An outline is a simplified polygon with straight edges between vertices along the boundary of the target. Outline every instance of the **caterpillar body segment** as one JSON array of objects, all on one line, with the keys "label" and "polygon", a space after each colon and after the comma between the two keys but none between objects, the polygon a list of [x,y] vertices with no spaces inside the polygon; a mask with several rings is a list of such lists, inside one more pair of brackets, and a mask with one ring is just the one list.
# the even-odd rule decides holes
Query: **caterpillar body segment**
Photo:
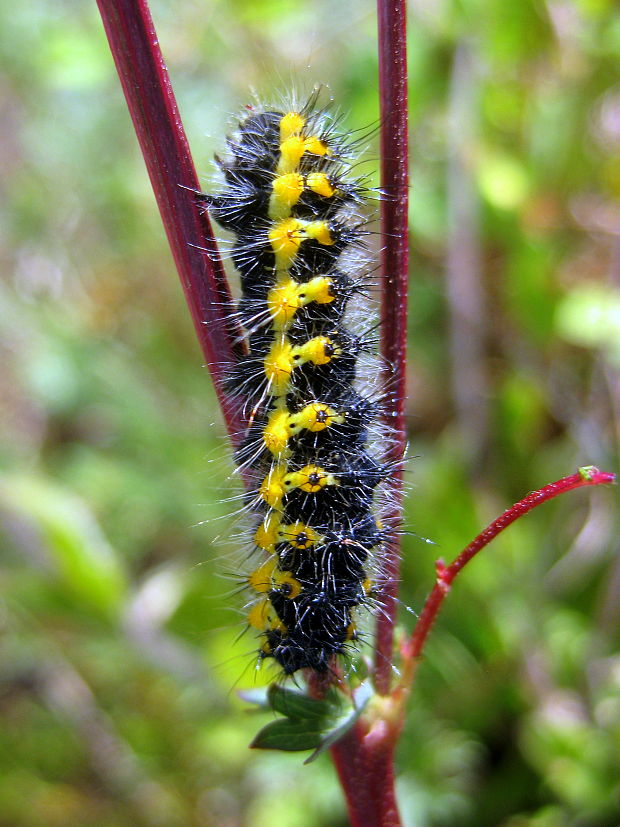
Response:
[{"label": "caterpillar body segment", "polygon": [[356,613],[373,595],[369,574],[373,555],[385,537],[375,515],[375,491],[389,471],[368,452],[368,434],[378,406],[357,388],[358,359],[366,344],[347,328],[347,312],[365,277],[354,269],[352,252],[362,246],[365,229],[354,211],[364,200],[364,186],[352,173],[353,152],[326,112],[317,108],[314,94],[304,106],[281,110],[251,110],[228,141],[228,157],[218,160],[225,184],[221,193],[204,197],[215,220],[235,235],[232,258],[240,275],[242,292],[237,315],[247,332],[248,354],[239,361],[229,385],[242,398],[251,423],[235,459],[256,482],[248,501],[258,516],[252,539],[261,561],[246,580],[252,595],[247,624],[260,633],[259,657],[275,659],[287,675],[304,668],[327,671],[335,656],[346,653],[357,638]]}]

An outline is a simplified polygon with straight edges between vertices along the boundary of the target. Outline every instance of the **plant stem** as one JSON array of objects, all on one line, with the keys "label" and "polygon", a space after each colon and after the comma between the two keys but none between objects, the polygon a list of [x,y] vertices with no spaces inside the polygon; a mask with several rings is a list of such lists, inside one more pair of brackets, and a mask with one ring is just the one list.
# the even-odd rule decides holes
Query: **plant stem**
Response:
[{"label": "plant stem", "polygon": [[361,722],[334,745],[330,751],[346,798],[350,823],[351,827],[400,827],[401,823],[394,790],[393,752],[394,748],[393,739],[381,741],[371,737]]},{"label": "plant stem", "polygon": [[409,689],[414,676],[416,660],[420,658],[429,634],[443,602],[455,578],[470,560],[513,522],[536,507],[561,494],[577,488],[614,483],[616,479],[614,473],[604,472],[593,466],[582,467],[575,473],[543,487],[531,493],[507,510],[474,539],[447,568],[441,560],[436,561],[437,579],[420,615],[411,637],[405,640],[401,647],[403,662],[401,689]]},{"label": "plant stem", "polygon": [[375,688],[379,694],[388,694],[391,688],[394,626],[396,618],[400,555],[399,529],[402,519],[402,465],[406,441],[405,415],[408,270],[409,245],[408,233],[408,104],[406,38],[406,0],[378,0],[379,72],[381,128],[381,302],[381,353],[385,364],[384,377],[386,391],[385,420],[392,437],[384,459],[393,470],[390,493],[391,507],[384,519],[392,535],[382,554],[381,573],[382,610],[377,614],[374,673]]},{"label": "plant stem", "polygon": [[231,439],[236,443],[244,426],[238,409],[225,389],[225,380],[242,351],[234,343],[240,341],[240,331],[233,322],[231,297],[207,213],[198,208],[195,195],[199,184],[174,95],[146,0],[97,0],[109,43],[157,201],[168,239],[201,347],[208,365]]},{"label": "plant stem", "polygon": [[[384,459],[392,469],[391,509],[384,519],[391,532],[391,537],[382,554],[380,578],[383,606],[377,617],[375,644],[374,683],[378,695],[388,696],[391,688],[394,627],[396,618],[400,555],[399,527],[402,519],[402,464],[406,440],[405,422],[408,261],[408,115],[405,0],[378,0],[379,76],[381,124],[381,353],[385,364],[384,381],[386,392],[384,419],[392,438]],[[401,823],[395,796],[393,763],[394,733],[380,718],[375,722],[380,732],[366,729],[360,722],[330,750],[346,798],[351,827],[398,827]]]},{"label": "plant stem", "polygon": [[416,667],[431,629],[454,579],[473,557],[514,521],[548,500],[573,489],[616,482],[615,475],[590,466],[533,492],[507,510],[474,539],[457,557],[450,566],[445,566],[442,561],[437,561],[437,581],[427,600],[411,637],[402,644],[401,680],[389,697],[385,698],[358,721],[353,730],[331,748],[332,756],[347,800],[352,827],[398,827],[400,823],[393,787],[393,749],[404,724],[405,707],[413,682]]}]

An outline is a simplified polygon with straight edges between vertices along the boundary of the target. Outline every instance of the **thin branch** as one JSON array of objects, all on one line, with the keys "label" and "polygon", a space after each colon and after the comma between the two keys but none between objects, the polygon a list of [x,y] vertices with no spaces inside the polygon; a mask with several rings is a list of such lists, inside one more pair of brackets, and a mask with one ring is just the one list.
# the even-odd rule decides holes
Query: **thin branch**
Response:
[{"label": "thin branch", "polygon": [[240,333],[232,321],[231,297],[208,217],[197,205],[195,195],[199,184],[176,102],[146,0],[97,0],[112,53],[125,95],[199,341],[210,371],[228,430],[234,443],[243,429],[239,411],[225,390],[225,382],[232,366],[238,361]]},{"label": "thin branch", "polygon": [[[381,259],[382,331],[381,352],[386,365],[385,382],[389,398],[386,408],[386,423],[394,436],[386,456],[387,462],[398,468],[404,456],[406,437],[405,423],[408,268],[408,105],[406,39],[406,0],[378,0],[379,70],[381,117],[381,234],[382,242]],[[381,695],[389,693],[391,684],[393,636],[397,607],[396,598],[400,564],[400,546],[398,531],[402,516],[402,472],[398,470],[393,475],[392,506],[385,520],[393,535],[384,553],[381,575],[383,595],[383,608],[377,618],[374,676],[376,689]]]},{"label": "thin branch", "polygon": [[614,483],[617,479],[613,473],[604,472],[593,466],[589,466],[580,469],[574,474],[561,479],[531,493],[507,510],[474,539],[447,568],[441,560],[436,562],[437,579],[420,615],[411,637],[403,642],[401,649],[403,660],[411,665],[403,670],[403,684],[413,678],[414,663],[422,654],[426,641],[443,602],[455,578],[470,560],[513,522],[536,507],[561,494],[577,488]]}]

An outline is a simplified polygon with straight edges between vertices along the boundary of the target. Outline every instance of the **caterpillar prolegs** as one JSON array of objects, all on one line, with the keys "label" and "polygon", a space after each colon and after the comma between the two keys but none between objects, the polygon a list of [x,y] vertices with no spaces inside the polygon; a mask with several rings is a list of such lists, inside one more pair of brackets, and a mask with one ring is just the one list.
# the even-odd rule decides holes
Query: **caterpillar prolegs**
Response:
[{"label": "caterpillar prolegs", "polygon": [[356,638],[356,610],[374,594],[370,576],[371,555],[384,540],[384,531],[375,514],[375,490],[386,474],[386,467],[368,451],[368,431],[376,415],[377,404],[361,392],[356,381],[358,358],[366,346],[364,336],[354,335],[346,326],[347,307],[363,286],[364,276],[351,270],[364,233],[357,211],[366,198],[363,182],[352,174],[356,144],[339,133],[329,113],[317,106],[315,94],[304,105],[281,110],[251,109],[228,140],[228,157],[217,160],[226,182],[220,195],[205,197],[215,220],[234,233],[233,260],[242,280],[238,317],[247,334],[248,354],[239,361],[229,385],[244,400],[250,424],[235,459],[255,483],[248,506],[257,516],[252,539],[263,560],[247,579],[254,596],[249,607],[248,625],[260,633],[260,656],[274,658],[288,675],[304,667],[325,672],[335,655],[346,652]]}]

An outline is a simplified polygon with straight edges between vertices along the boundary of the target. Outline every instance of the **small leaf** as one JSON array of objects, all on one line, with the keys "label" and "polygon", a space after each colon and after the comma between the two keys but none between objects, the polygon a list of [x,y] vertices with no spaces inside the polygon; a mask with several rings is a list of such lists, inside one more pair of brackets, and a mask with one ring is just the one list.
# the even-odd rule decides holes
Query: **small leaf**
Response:
[{"label": "small leaf", "polygon": [[334,694],[330,692],[324,700],[313,699],[302,693],[273,684],[269,687],[268,694],[269,703],[272,709],[291,719],[323,719],[328,716],[333,716],[340,708],[340,703],[334,699]]},{"label": "small leaf", "polygon": [[303,763],[306,764],[313,762],[317,757],[328,749],[347,733],[352,728],[363,712],[373,694],[373,691],[368,680],[360,685],[355,694],[355,698],[356,706],[347,708],[345,714],[335,721],[331,730],[324,733],[322,740],[315,750]]},{"label": "small leaf", "polygon": [[284,751],[302,751],[315,748],[320,745],[323,735],[323,731],[320,719],[314,720],[293,720],[289,718],[285,718],[270,723],[259,732],[250,745],[253,749],[274,749]]},{"label": "small leaf", "polygon": [[[354,706],[345,703],[342,694],[332,688],[323,700],[313,699],[297,691],[289,690],[275,684],[269,687],[267,697],[272,709],[285,715],[285,719],[279,719],[269,724],[260,731],[250,746],[259,749],[276,749],[286,751],[301,751],[311,749],[315,750],[305,763],[313,761],[351,729],[362,713],[373,694],[369,681],[364,681],[354,693]],[[252,696],[248,699],[257,702]]]},{"label": "small leaf", "polygon": [[583,466],[578,468],[578,472],[581,478],[586,481],[591,481],[595,474],[599,473],[599,469],[595,466],[589,465],[591,466]]}]

